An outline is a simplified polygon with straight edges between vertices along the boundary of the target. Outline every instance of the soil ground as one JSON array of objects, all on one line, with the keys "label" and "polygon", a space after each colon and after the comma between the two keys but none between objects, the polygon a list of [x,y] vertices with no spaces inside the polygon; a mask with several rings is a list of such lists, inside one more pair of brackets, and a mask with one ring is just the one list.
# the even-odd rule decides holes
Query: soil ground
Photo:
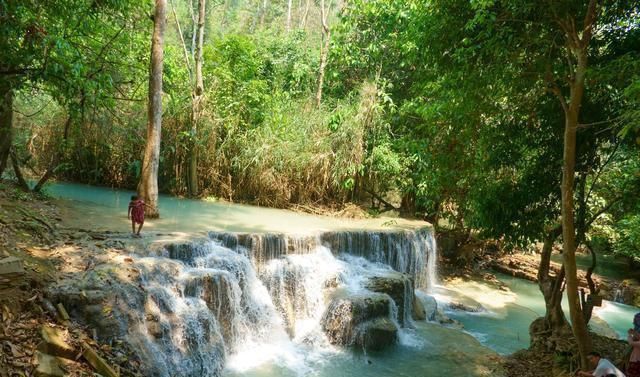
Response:
[{"label": "soil ground", "polygon": [[50,284],[74,272],[89,269],[95,262],[95,248],[104,249],[103,258],[115,257],[125,252],[102,245],[100,235],[76,229],[65,228],[59,210],[49,198],[31,193],[24,193],[11,183],[0,181],[0,258],[13,257],[20,259],[25,273],[6,275],[0,275],[0,377],[34,375],[36,367],[36,350],[42,341],[41,328],[46,325],[56,328],[63,334],[66,342],[79,352],[77,360],[67,360],[60,365],[67,376],[93,376],[93,369],[80,355],[80,343],[83,339],[122,376],[137,376],[137,361],[130,357],[131,352],[116,345],[100,344],[93,340],[92,330],[73,323],[63,323],[59,313],[44,297],[44,290]]}]

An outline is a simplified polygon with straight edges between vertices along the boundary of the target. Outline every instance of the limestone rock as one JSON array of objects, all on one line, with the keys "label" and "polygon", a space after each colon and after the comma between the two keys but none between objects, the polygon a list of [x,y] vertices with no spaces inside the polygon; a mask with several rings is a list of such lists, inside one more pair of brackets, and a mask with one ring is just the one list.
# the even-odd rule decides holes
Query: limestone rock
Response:
[{"label": "limestone rock", "polygon": [[412,315],[415,320],[419,320],[422,321],[427,319],[426,310],[422,302],[414,294],[414,295],[412,303]]},{"label": "limestone rock", "polygon": [[390,297],[385,294],[373,294],[347,297],[334,299],[330,304],[321,321],[322,327],[332,344],[348,346],[357,346],[372,350],[380,350],[394,343],[397,338],[397,327],[391,319],[390,304]]},{"label": "limestone rock", "polygon": [[380,317],[364,323],[358,326],[356,337],[356,344],[363,347],[367,350],[375,351],[379,351],[396,343],[398,330],[396,325],[388,318]]},{"label": "limestone rock", "polygon": [[76,350],[64,340],[65,336],[63,330],[46,325],[41,328],[41,334],[43,341],[38,348],[40,352],[72,360],[77,356]]},{"label": "limestone rock", "polygon": [[447,305],[449,309],[453,310],[470,312],[475,313],[479,312],[484,311],[483,307],[479,305],[477,306],[473,306],[467,305],[463,303],[457,302],[452,302]]},{"label": "limestone rock", "polygon": [[433,296],[427,295],[425,295],[421,297],[421,302],[423,305],[425,312],[425,313],[427,320],[431,321],[435,321],[438,308],[437,302]]},{"label": "limestone rock", "polygon": [[413,282],[410,275],[401,273],[392,273],[385,276],[376,276],[369,279],[365,285],[368,290],[389,295],[395,303],[398,309],[398,322],[404,327],[410,326],[411,313],[413,308],[413,303],[414,293]]}]

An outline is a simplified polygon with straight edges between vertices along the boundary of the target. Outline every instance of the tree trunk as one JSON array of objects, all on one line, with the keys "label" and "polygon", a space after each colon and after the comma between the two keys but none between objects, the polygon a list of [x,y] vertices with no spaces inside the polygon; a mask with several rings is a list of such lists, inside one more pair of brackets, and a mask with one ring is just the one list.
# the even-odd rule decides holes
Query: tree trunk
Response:
[{"label": "tree trunk", "polygon": [[[33,189],[34,192],[40,192],[48,180],[54,175],[55,171],[63,157],[63,151],[58,150],[54,156],[50,164],[45,172],[37,183]],[[68,135],[71,123],[73,118],[71,111],[70,111],[64,127],[63,139],[62,148],[64,148],[68,139]]]},{"label": "tree trunk", "polygon": [[197,129],[201,114],[204,88],[203,90],[202,64],[203,56],[203,48],[206,0],[199,0],[198,5],[197,42],[195,57],[195,84],[192,96],[191,133],[189,154],[188,187],[190,196],[197,196],[199,192],[197,171],[198,161],[198,146]]},{"label": "tree trunk", "polygon": [[291,28],[291,24],[292,8],[292,0],[288,0],[288,7],[286,25],[286,32],[289,33]]},{"label": "tree trunk", "polygon": [[306,3],[305,8],[299,23],[299,27],[300,29],[304,29],[306,25],[306,22],[310,7],[310,1],[312,0],[306,0]]},{"label": "tree trunk", "polygon": [[12,143],[13,129],[12,131],[13,121],[13,99],[14,93],[8,81],[2,80],[6,82],[0,84],[0,179],[6,167],[9,156]]},{"label": "tree trunk", "polygon": [[565,113],[565,122],[562,183],[561,187],[562,201],[563,253],[567,284],[567,295],[573,332],[577,342],[583,368],[587,368],[588,364],[586,359],[587,353],[591,351],[591,340],[587,329],[579,299],[577,269],[575,254],[576,250],[576,235],[574,223],[574,189],[576,154],[576,135],[579,115],[584,89],[584,80],[587,66],[586,47],[576,51],[578,62],[575,74],[575,79],[571,86],[570,102]]},{"label": "tree trunk", "polygon": [[194,9],[193,0],[189,0],[189,6],[190,14],[192,21],[192,31],[191,50],[190,48],[191,53],[191,57],[194,58],[197,39],[197,20]]},{"label": "tree trunk", "polygon": [[329,50],[330,46],[330,30],[327,21],[329,11],[331,5],[330,0],[326,10],[325,7],[325,0],[321,0],[320,9],[321,7],[321,14],[322,34],[323,44],[321,47],[321,57],[319,71],[318,82],[318,86],[316,96],[316,106],[319,108],[321,104],[324,79],[325,71],[328,59]]},{"label": "tree trunk", "polygon": [[31,191],[28,184],[24,178],[20,169],[18,159],[14,151],[11,151],[10,154],[12,164],[17,181],[19,186],[23,191],[27,192]]},{"label": "tree trunk", "polygon": [[563,156],[563,172],[561,188],[561,201],[564,268],[566,272],[566,288],[573,333],[575,337],[580,355],[580,361],[583,369],[589,368],[586,356],[591,350],[592,343],[586,324],[579,297],[576,258],[576,231],[574,221],[574,190],[576,155],[576,135],[582,100],[584,93],[585,78],[587,70],[587,60],[588,47],[591,39],[598,14],[598,7],[597,0],[590,0],[586,12],[582,30],[576,30],[576,22],[572,19],[559,19],[558,24],[565,33],[567,58],[569,62],[569,102],[556,88],[556,93],[560,100],[565,116],[565,122]]},{"label": "tree trunk", "polygon": [[176,26],[176,30],[179,36],[183,49],[185,64],[188,71],[190,83],[193,81],[193,77],[189,55],[186,44],[183,34],[181,26],[174,6],[172,0],[169,1]]},{"label": "tree trunk", "polygon": [[268,2],[267,0],[263,0],[260,17],[260,23],[259,23],[261,27],[264,25],[265,18],[267,10]]},{"label": "tree trunk", "polygon": [[166,0],[155,0],[155,6],[154,27],[151,50],[151,66],[149,82],[149,95],[147,137],[142,169],[141,180],[138,186],[138,193],[145,201],[149,208],[147,214],[150,218],[155,218],[159,217],[158,205],[158,171],[161,135],[162,113],[162,89],[163,67],[163,47],[166,22]]},{"label": "tree trunk", "polygon": [[548,326],[548,330],[553,334],[568,324],[561,307],[562,290],[562,286],[564,279],[564,269],[556,276],[550,276],[550,268],[551,256],[553,249],[553,245],[561,233],[561,226],[556,226],[545,235],[538,274],[538,283],[540,290],[544,297],[546,310],[545,317]]}]

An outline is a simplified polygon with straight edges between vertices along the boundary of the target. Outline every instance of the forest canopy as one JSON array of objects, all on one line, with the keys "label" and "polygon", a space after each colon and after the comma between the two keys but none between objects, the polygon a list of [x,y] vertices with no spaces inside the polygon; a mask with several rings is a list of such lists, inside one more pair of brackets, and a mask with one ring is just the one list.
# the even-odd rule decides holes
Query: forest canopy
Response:
[{"label": "forest canopy", "polygon": [[[167,6],[164,57],[162,135],[159,162],[159,187],[162,192],[282,207],[301,205],[339,208],[350,202],[365,203],[373,214],[394,209],[408,216],[424,218],[447,230],[505,240],[508,245],[523,246],[541,240],[561,217],[564,117],[563,109],[573,89],[567,84],[577,71],[558,19],[583,20],[589,1],[561,1],[545,7],[539,1],[385,0],[322,1],[220,0],[207,2],[202,46],[202,88],[194,127],[194,92],[197,50],[198,0],[170,0]],[[0,120],[0,170],[12,175],[11,162],[36,181],[43,176],[114,187],[135,188],[140,179],[146,134],[150,36],[153,29],[153,3],[140,0],[28,0],[0,3]],[[640,11],[632,2],[602,1],[591,34],[576,141],[574,198],[577,235],[600,250],[640,259],[640,156],[639,152],[640,64]]]}]

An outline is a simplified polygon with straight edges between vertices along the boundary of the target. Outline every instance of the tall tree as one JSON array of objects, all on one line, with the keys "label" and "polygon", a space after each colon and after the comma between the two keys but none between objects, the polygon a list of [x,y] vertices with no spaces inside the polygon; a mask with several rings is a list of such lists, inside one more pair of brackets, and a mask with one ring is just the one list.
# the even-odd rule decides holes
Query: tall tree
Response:
[{"label": "tall tree", "polygon": [[166,25],[166,0],[155,0],[154,27],[151,46],[151,58],[149,80],[149,93],[147,135],[140,182],[138,186],[138,193],[145,201],[149,207],[148,216],[152,218],[159,218],[158,199],[158,172],[161,137],[162,115],[162,91],[163,69],[163,54],[164,36]]},{"label": "tall tree", "polygon": [[554,15],[554,20],[565,34],[566,52],[568,61],[569,75],[567,81],[569,88],[569,99],[566,98],[555,84],[552,77],[550,83],[552,90],[561,103],[565,118],[564,133],[562,193],[562,227],[564,268],[566,272],[567,290],[567,295],[573,331],[577,341],[583,367],[589,366],[586,359],[587,353],[591,351],[591,341],[581,307],[578,294],[578,287],[577,268],[575,255],[576,247],[576,233],[574,221],[574,190],[576,155],[576,136],[585,87],[585,81],[588,65],[588,49],[593,33],[599,9],[596,0],[590,0],[581,28],[577,27],[580,21],[569,15]]},{"label": "tall tree", "polygon": [[188,186],[190,196],[197,196],[199,192],[198,181],[198,139],[197,135],[199,122],[201,117],[203,96],[204,96],[204,88],[202,71],[203,57],[203,48],[205,21],[205,16],[206,0],[198,0],[197,42],[195,56],[195,83],[192,95],[191,129],[190,136],[191,142],[189,154]]},{"label": "tall tree", "polygon": [[320,54],[320,63],[318,75],[316,98],[316,103],[317,107],[320,107],[322,99],[322,95],[324,83],[325,72],[328,61],[329,51],[331,39],[331,34],[328,22],[328,18],[331,8],[332,0],[328,0],[326,7],[325,6],[325,0],[321,0],[320,3],[321,28],[322,36],[322,42]]},{"label": "tall tree", "polygon": [[[631,47],[622,48],[624,37],[638,31],[638,5],[627,2],[600,0],[538,2],[529,0],[508,1],[492,0],[474,2],[445,0],[397,2],[353,0],[342,18],[346,35],[338,34],[336,59],[345,59],[334,66],[349,68],[332,90],[345,90],[374,75],[390,81],[392,100],[398,106],[396,135],[406,134],[406,143],[397,143],[416,158],[415,175],[407,186],[438,205],[442,200],[455,202],[456,213],[468,224],[483,201],[512,214],[491,222],[510,233],[513,224],[535,224],[536,234],[524,233],[524,240],[545,240],[545,261],[549,260],[552,243],[563,232],[564,261],[573,330],[583,363],[590,343],[578,296],[575,254],[577,243],[574,222],[574,178],[577,167],[589,175],[600,142],[594,142],[593,134],[612,134],[609,129],[596,129],[619,116],[608,109],[620,109],[621,85],[618,72],[622,70],[633,76],[632,58],[615,60]],[[516,165],[506,162],[496,167],[497,186],[489,185],[478,160],[495,158],[496,152],[482,145],[484,136],[494,132],[504,143],[488,138],[493,144],[512,152],[510,158]],[[560,325],[566,322],[559,307],[563,276],[548,280],[548,263],[541,264],[545,296]],[[531,180],[533,191],[524,193],[512,183]],[[530,138],[522,144],[512,137],[514,132],[521,137],[532,131]],[[585,78],[590,70],[597,70],[599,77],[591,82]],[[596,66],[588,66],[593,55],[599,58]],[[593,102],[604,100],[613,106],[600,106]],[[593,89],[599,85],[610,87],[597,93]],[[583,101],[591,101],[586,114]],[[470,222],[482,230],[486,224]],[[558,209],[564,214],[558,222]],[[597,80],[611,80],[606,85]],[[488,210],[486,218],[496,211]],[[611,65],[602,64],[607,58]]]}]

